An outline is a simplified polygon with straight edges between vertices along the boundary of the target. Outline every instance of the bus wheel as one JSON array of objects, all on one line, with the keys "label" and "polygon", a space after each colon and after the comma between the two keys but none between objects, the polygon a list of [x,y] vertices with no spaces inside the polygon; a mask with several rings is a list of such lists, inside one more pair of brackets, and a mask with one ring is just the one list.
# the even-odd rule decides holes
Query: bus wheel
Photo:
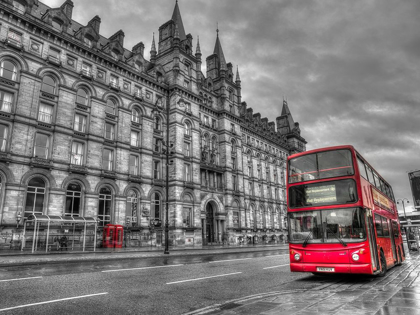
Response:
[{"label": "bus wheel", "polygon": [[381,250],[380,256],[381,272],[377,275],[380,277],[384,277],[386,275],[387,271],[386,260],[384,255],[382,251]]},{"label": "bus wheel", "polygon": [[402,257],[400,248],[398,248],[398,260],[396,264],[396,266],[401,266],[402,264]]}]

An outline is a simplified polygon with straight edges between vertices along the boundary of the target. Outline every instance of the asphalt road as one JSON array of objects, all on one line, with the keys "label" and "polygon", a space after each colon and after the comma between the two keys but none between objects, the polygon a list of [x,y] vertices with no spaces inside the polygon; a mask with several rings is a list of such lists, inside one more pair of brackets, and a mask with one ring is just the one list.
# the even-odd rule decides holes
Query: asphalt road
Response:
[{"label": "asphalt road", "polygon": [[[272,291],[302,289],[311,289],[340,282],[337,278],[322,278],[303,273],[293,273],[289,271],[287,250],[277,250],[254,253],[227,254],[207,256],[199,255],[175,257],[163,257],[104,262],[91,262],[0,268],[0,314],[171,314],[182,314],[196,309],[242,297]],[[354,280],[364,284],[374,278],[365,277]]]}]

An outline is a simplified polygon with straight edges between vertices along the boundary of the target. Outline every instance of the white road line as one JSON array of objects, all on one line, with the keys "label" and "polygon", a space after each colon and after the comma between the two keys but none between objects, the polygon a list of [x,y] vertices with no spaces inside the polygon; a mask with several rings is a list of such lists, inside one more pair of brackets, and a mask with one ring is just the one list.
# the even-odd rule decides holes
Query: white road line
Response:
[{"label": "white road line", "polygon": [[214,263],[223,262],[238,261],[245,260],[254,259],[256,258],[243,258],[241,259],[237,259],[225,260],[211,261],[208,263]]},{"label": "white road line", "polygon": [[161,268],[166,268],[170,267],[183,266],[183,264],[175,264],[177,265],[172,265],[158,266],[148,267],[130,268],[124,269],[108,270],[104,270],[101,272],[117,272],[121,271],[138,270],[152,269]]},{"label": "white road line", "polygon": [[173,284],[187,282],[193,281],[197,281],[205,279],[220,277],[228,276],[231,275],[240,274],[243,272],[235,272],[237,273],[232,273],[219,275],[206,277],[191,279],[178,281],[166,283],[167,284]]},{"label": "white road line", "polygon": [[212,261],[208,262],[211,263],[226,262],[235,261],[245,260],[254,259],[269,258],[273,257],[286,256],[290,256],[287,254],[283,254],[281,255],[270,255],[259,257],[254,257],[238,259],[224,260]]},{"label": "white road line", "polygon": [[24,280],[37,279],[41,279],[42,277],[43,276],[39,276],[35,277],[31,277],[21,278],[10,279],[0,280],[0,282],[16,281]]},{"label": "white road line", "polygon": [[291,264],[282,264],[284,265],[280,265],[268,267],[262,268],[265,269],[269,269],[281,267],[285,266],[289,266]]},{"label": "white road line", "polygon": [[46,304],[53,303],[70,300],[83,298],[95,296],[108,294],[108,292],[103,292],[105,293],[101,293],[86,295],[73,297],[60,299],[48,301],[41,302],[28,304],[12,307],[1,309],[0,308],[0,312],[5,311],[22,308],[33,306]]}]

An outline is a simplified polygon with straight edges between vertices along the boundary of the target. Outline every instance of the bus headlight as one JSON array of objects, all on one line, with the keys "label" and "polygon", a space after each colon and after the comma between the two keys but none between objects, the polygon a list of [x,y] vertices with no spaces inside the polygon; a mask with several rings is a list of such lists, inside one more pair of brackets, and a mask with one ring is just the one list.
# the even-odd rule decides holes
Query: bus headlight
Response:
[{"label": "bus headlight", "polygon": [[357,253],[353,253],[352,255],[352,259],[355,261],[357,261],[361,258],[360,257]]},{"label": "bus headlight", "polygon": [[301,254],[297,253],[294,255],[294,259],[297,261],[301,260],[300,259],[300,255]]}]

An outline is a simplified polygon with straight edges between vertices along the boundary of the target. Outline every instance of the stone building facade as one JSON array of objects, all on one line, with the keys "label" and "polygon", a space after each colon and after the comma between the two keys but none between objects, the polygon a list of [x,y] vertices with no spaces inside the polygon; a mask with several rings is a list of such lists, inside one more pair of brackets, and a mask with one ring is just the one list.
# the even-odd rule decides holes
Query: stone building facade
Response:
[{"label": "stone building facade", "polygon": [[[165,205],[168,200],[169,245],[174,246],[198,246],[217,243],[242,244],[249,242],[277,242],[286,234],[285,211],[285,160],[289,154],[305,150],[305,139],[300,136],[299,124],[293,121],[287,102],[283,101],[282,114],[273,123],[253,112],[241,98],[241,82],[238,70],[225,60],[217,31],[214,53],[206,58],[206,74],[202,72],[202,57],[198,39],[193,50],[193,35],[186,34],[177,1],[171,19],[159,28],[157,45],[153,36],[149,61],[144,58],[144,45],[141,41],[130,50],[124,48],[124,32],[120,30],[108,39],[100,35],[101,18],[95,16],[84,26],[72,20],[73,2],[68,0],[57,8],[51,8],[36,0],[5,0],[0,3],[0,184],[0,248],[6,248],[17,240],[30,239],[34,232],[25,222],[35,216],[62,218],[93,218],[98,224],[96,230],[99,246],[103,227],[110,223],[124,225],[126,238],[125,246],[146,246],[163,244],[162,230],[166,221]],[[67,233],[73,238],[83,232],[79,224],[67,226],[56,222],[51,225],[48,238]],[[166,194],[166,150],[170,150],[169,177],[169,195]],[[45,224],[37,232],[40,239],[47,237]]]}]

